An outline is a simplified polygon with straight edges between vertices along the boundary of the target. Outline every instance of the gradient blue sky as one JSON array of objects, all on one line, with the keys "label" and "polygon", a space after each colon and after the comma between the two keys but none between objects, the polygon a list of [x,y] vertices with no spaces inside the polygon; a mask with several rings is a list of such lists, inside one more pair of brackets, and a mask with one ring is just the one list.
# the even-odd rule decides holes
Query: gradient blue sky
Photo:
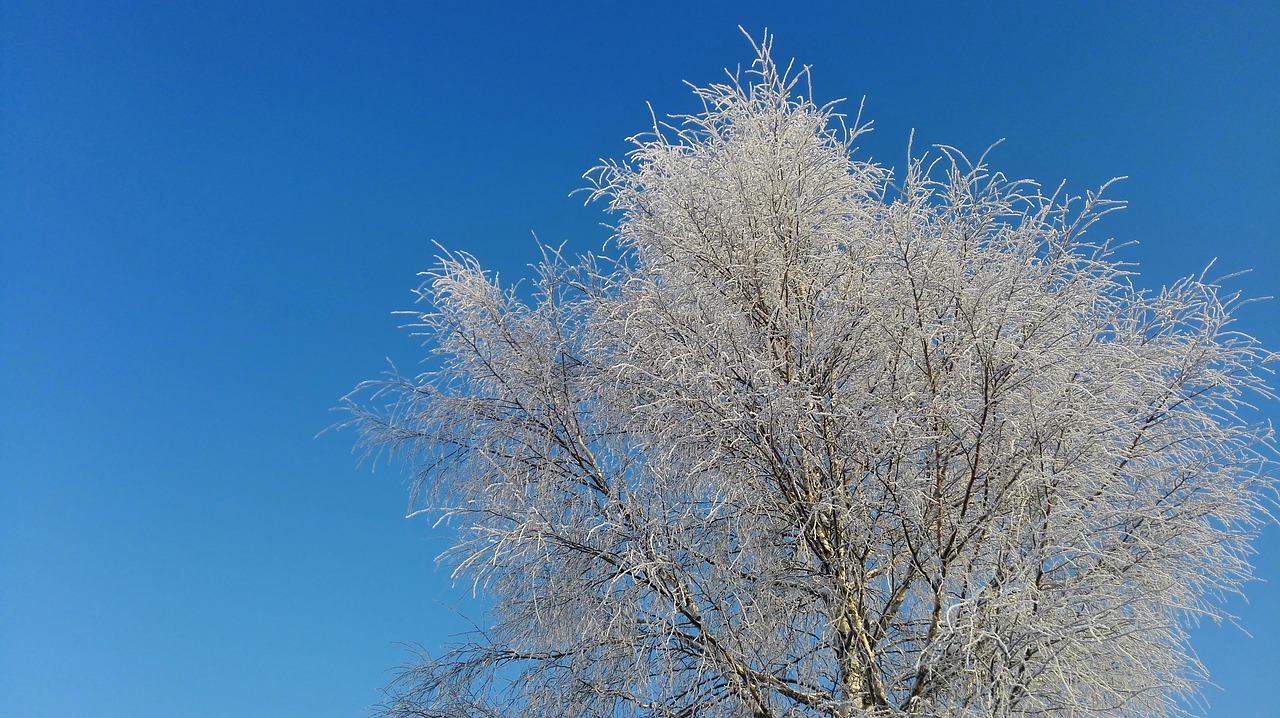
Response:
[{"label": "gradient blue sky", "polygon": [[[435,239],[515,278],[537,257],[531,235],[578,250],[596,249],[607,236],[600,208],[567,196],[597,159],[626,152],[625,137],[648,128],[647,100],[662,114],[697,109],[682,80],[707,83],[752,55],[736,25],[776,32],[776,54],[813,65],[817,99],[862,98],[877,130],[862,140],[863,154],[900,167],[912,127],[917,149],[941,142],[975,153],[1005,137],[992,162],[1008,174],[1084,191],[1118,174],[1131,176],[1115,192],[1132,204],[1098,231],[1140,244],[1124,251],[1153,288],[1220,258],[1216,271],[1255,270],[1231,283],[1252,297],[1279,293],[1280,4],[1259,3],[1100,3],[984,3],[980,11],[939,3],[665,3],[502,4],[466,9],[446,3],[78,3],[8,0],[0,5],[0,667],[0,716],[105,717],[359,716],[405,655],[397,640],[436,646],[463,625],[448,609],[470,605],[431,561],[443,544],[428,520],[403,520],[407,496],[396,467],[357,467],[349,433],[314,435],[339,417],[329,411],[354,384],[383,370],[387,356],[410,368],[419,352],[390,312],[410,307],[416,272],[432,266]],[[1209,689],[1210,717],[1262,715],[1272,706],[1280,651],[1280,533],[1272,526],[1262,539],[1250,604],[1232,602],[1253,637],[1229,627],[1197,630],[1195,644],[1223,691]],[[1239,327],[1280,349],[1280,303],[1272,300],[1243,310]]]}]

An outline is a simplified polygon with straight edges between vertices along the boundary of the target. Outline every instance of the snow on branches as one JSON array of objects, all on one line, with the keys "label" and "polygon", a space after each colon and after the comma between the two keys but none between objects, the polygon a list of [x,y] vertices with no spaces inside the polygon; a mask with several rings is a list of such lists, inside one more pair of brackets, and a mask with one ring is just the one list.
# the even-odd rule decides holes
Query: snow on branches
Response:
[{"label": "snow on branches", "polygon": [[1231,326],[1240,298],[1199,277],[1154,293],[1138,291],[1110,245],[1085,240],[1086,229],[1118,204],[1096,193],[1072,200],[1005,177],[947,147],[900,173],[852,158],[851,141],[866,128],[799,94],[798,74],[775,66],[766,37],[750,73],[695,91],[705,109],[638,137],[629,158],[593,169],[591,194],[615,213],[617,258],[568,261],[548,250],[529,300],[499,286],[467,255],[446,255],[420,289],[427,306],[415,326],[434,348],[437,370],[368,384],[375,398],[349,403],[368,449],[395,452],[416,474],[416,506],[454,522],[459,538],[445,559],[493,600],[491,623],[473,642],[409,666],[389,691],[384,713],[394,716],[1172,716],[1205,676],[1187,646],[1187,622],[1223,616],[1215,601],[1250,579],[1249,542],[1265,515],[1262,496],[1272,483],[1271,431],[1240,416],[1251,397],[1271,396],[1261,376],[1272,356]]}]

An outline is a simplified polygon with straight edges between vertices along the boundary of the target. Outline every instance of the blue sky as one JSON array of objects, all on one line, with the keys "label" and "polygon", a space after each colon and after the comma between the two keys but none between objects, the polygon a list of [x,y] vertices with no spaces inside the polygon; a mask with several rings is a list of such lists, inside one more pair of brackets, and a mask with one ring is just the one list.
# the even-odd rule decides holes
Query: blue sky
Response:
[{"label": "blue sky", "polygon": [[[1280,6],[1274,3],[1067,4],[984,3],[981,11],[921,3],[578,4],[459,7],[438,3],[79,3],[9,0],[0,6],[0,541],[0,716],[102,717],[358,716],[406,655],[397,640],[436,646],[463,626],[450,607],[466,611],[470,599],[432,565],[443,541],[427,520],[404,520],[407,493],[397,467],[356,466],[350,433],[315,435],[339,417],[329,410],[359,381],[381,372],[388,357],[411,368],[420,352],[390,312],[410,307],[416,272],[432,266],[435,242],[472,252],[509,278],[538,257],[531,235],[584,252],[605,241],[600,208],[567,196],[597,159],[626,152],[624,138],[648,128],[648,100],[660,114],[697,109],[682,80],[706,84],[752,55],[736,26],[776,32],[775,54],[812,65],[817,99],[862,98],[877,129],[861,141],[862,156],[901,166],[912,127],[917,149],[943,142],[976,154],[1003,137],[992,164],[1008,174],[1082,191],[1127,174],[1115,193],[1132,204],[1097,231],[1137,243],[1122,255],[1140,265],[1142,285],[1157,287],[1218,257],[1217,272],[1253,271],[1230,284],[1253,297],[1279,294]],[[1280,531],[1270,526],[1262,541],[1249,603],[1232,602],[1252,638],[1231,627],[1199,630],[1194,643],[1222,690],[1208,690],[1209,716],[1259,715],[1271,702],[1280,655]],[[1280,349],[1280,302],[1248,306],[1238,326]]]}]

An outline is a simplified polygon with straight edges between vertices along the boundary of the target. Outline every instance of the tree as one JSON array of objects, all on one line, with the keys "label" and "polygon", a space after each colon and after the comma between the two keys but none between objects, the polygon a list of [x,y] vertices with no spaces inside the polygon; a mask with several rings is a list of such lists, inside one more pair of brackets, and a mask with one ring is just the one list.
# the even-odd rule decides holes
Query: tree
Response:
[{"label": "tree", "polygon": [[419,290],[429,307],[414,326],[433,347],[436,368],[418,377],[388,376],[347,403],[368,450],[393,452],[415,472],[414,506],[453,522],[459,537],[444,559],[493,601],[490,624],[471,641],[407,667],[389,690],[383,713],[392,716],[1149,716],[1177,714],[1205,675],[1188,649],[1187,623],[1225,617],[1215,602],[1250,579],[1249,541],[1265,517],[1263,493],[1272,487],[1272,433],[1240,416],[1250,396],[1272,396],[1261,377],[1273,356],[1230,326],[1241,299],[1200,276],[1153,293],[1136,290],[1110,243],[1084,240],[1094,221],[1120,205],[1096,192],[1074,199],[1007,178],[949,148],[911,162],[901,175],[851,157],[851,141],[867,128],[798,93],[800,78],[774,65],[766,36],[750,74],[695,91],[705,110],[636,138],[630,158],[594,169],[591,194],[616,214],[616,257],[568,259],[546,249],[530,293],[502,287],[467,254],[446,254]]}]

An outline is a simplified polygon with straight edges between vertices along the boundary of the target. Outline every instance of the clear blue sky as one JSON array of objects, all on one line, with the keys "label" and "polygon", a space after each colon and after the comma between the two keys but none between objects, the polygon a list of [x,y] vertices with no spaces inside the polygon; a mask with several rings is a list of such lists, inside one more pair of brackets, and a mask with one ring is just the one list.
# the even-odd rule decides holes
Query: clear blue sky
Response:
[{"label": "clear blue sky", "polygon": [[[405,655],[396,640],[438,645],[461,625],[447,607],[470,605],[431,561],[442,545],[427,520],[406,520],[403,476],[393,467],[357,467],[349,433],[314,435],[339,417],[329,411],[354,384],[381,371],[387,356],[411,368],[418,352],[390,312],[410,307],[416,272],[431,267],[435,241],[470,252],[511,278],[537,257],[531,236],[587,251],[605,240],[600,209],[568,196],[597,158],[623,154],[625,137],[647,129],[649,100],[660,114],[697,109],[682,80],[706,83],[752,55],[736,25],[776,32],[776,54],[813,65],[817,98],[863,97],[877,130],[862,141],[863,155],[901,166],[912,127],[918,148],[942,142],[976,153],[1005,137],[992,162],[1005,173],[1084,191],[1118,174],[1131,207],[1098,230],[1140,244],[1125,251],[1150,287],[1201,269],[1216,255],[1220,272],[1254,269],[1231,285],[1253,296],[1280,294],[1280,120],[1280,5],[1273,3],[1026,3],[984,3],[981,11],[906,3],[730,3],[698,10],[681,3],[521,3],[466,10],[440,3],[79,3],[9,0],[0,5],[0,681],[0,715],[108,718],[359,715]],[[1262,715],[1273,702],[1280,651],[1280,531],[1264,536],[1250,604],[1232,603],[1253,639],[1232,628],[1197,631],[1196,645],[1223,691],[1208,691],[1214,717]],[[1240,327],[1280,349],[1280,301],[1242,311]]]}]

